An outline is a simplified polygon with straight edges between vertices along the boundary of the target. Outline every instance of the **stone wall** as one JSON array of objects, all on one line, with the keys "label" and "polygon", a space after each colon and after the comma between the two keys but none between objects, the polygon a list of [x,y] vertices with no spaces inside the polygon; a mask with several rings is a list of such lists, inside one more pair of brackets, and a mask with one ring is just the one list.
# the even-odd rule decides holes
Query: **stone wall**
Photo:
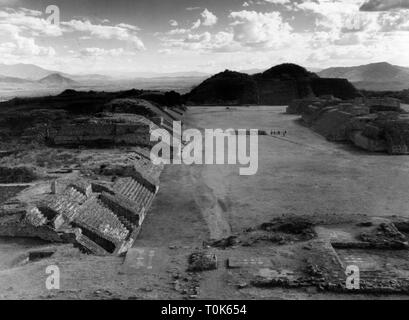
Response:
[{"label": "stone wall", "polygon": [[395,155],[404,155],[409,154],[409,120],[400,120],[402,121],[396,120],[398,121],[392,121],[388,122],[385,126],[385,135],[387,143],[388,153]]},{"label": "stone wall", "polygon": [[390,98],[387,97],[383,98],[372,98],[366,99],[365,103],[368,108],[370,108],[371,112],[380,112],[384,111],[401,112],[401,105],[400,100],[394,98]]},{"label": "stone wall", "polygon": [[355,145],[356,146],[362,149],[372,152],[385,152],[387,149],[386,141],[381,139],[372,139],[367,137],[362,134],[362,132],[354,132],[354,133],[351,138],[351,140]]},{"label": "stone wall", "polygon": [[348,125],[352,118],[352,115],[348,113],[335,109],[331,109],[326,112],[322,114],[317,121],[313,124],[312,128],[324,136],[331,141],[348,141],[348,130],[347,132]]},{"label": "stone wall", "polygon": [[82,145],[89,146],[97,146],[104,147],[114,145],[132,145],[149,146],[153,144],[150,141],[150,136],[151,132],[156,126],[148,121],[142,121],[135,123],[117,123],[115,122],[107,123],[107,120],[96,120],[84,123],[73,123],[61,126],[50,131],[49,139],[53,145],[74,146]]},{"label": "stone wall", "polygon": [[335,97],[340,99],[345,100],[353,99],[360,96],[357,90],[348,80],[344,79],[320,78],[316,78],[311,80],[311,87],[313,92],[316,96],[331,95]]},{"label": "stone wall", "polygon": [[[357,99],[346,101],[329,98],[323,99],[305,99],[293,101],[287,109],[290,114],[301,114],[303,121],[314,130],[332,141],[350,141],[356,146],[371,152],[383,152],[387,151],[390,154],[409,154],[409,116],[403,112],[396,111],[400,104],[396,99]],[[390,111],[375,111],[374,106],[389,108]]]}]

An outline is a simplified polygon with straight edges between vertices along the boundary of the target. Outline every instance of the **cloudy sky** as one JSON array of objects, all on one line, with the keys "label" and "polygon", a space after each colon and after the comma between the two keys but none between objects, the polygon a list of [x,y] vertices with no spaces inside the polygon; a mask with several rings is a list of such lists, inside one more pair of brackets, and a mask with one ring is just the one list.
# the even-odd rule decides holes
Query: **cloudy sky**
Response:
[{"label": "cloudy sky", "polygon": [[[162,72],[193,71],[216,72],[227,68],[236,70],[268,67],[283,62],[293,62],[309,67],[347,66],[382,61],[409,67],[409,0],[195,0],[0,0],[0,63],[32,63],[48,68],[72,73],[109,72]],[[50,19],[46,9],[49,5],[58,6],[60,13],[60,22]]]}]

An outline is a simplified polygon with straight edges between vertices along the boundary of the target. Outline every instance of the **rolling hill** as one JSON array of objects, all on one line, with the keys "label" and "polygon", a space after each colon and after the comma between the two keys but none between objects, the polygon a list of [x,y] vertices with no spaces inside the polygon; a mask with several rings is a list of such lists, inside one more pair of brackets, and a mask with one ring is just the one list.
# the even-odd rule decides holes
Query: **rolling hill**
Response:
[{"label": "rolling hill", "polygon": [[44,69],[35,65],[29,64],[16,64],[12,65],[0,64],[0,74],[4,76],[9,77],[19,78],[31,80],[38,80],[43,78],[55,72],[56,71],[52,71]]},{"label": "rolling hill", "polygon": [[0,64],[0,75],[6,77],[14,78],[18,78],[26,80],[35,81],[41,80],[47,76],[55,74],[59,74],[64,77],[72,79],[75,81],[91,82],[105,81],[109,81],[112,79],[107,76],[96,74],[83,74],[73,75],[52,70],[45,69],[35,65],[31,64],[16,64],[12,65]]},{"label": "rolling hill", "polygon": [[339,67],[326,69],[318,73],[319,77],[330,78],[343,78],[347,79],[359,89],[378,91],[399,91],[409,88],[409,68],[394,65],[384,62],[376,63],[352,67]]},{"label": "rolling hill", "polygon": [[34,82],[30,80],[13,77],[6,76],[0,75],[0,83],[15,84],[26,84]]}]

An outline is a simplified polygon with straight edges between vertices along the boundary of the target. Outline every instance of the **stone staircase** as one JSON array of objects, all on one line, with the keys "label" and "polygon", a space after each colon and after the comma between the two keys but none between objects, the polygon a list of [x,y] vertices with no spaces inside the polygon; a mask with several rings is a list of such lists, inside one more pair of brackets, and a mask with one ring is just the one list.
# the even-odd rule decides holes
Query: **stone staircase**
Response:
[{"label": "stone staircase", "polygon": [[64,193],[64,194],[74,201],[78,203],[84,203],[87,199],[86,195],[83,194],[73,187],[69,187]]},{"label": "stone staircase", "polygon": [[155,194],[139,182],[132,178],[126,178],[122,179],[119,179],[117,183],[114,186],[114,191],[118,193],[133,202],[138,204],[139,208],[143,207],[147,208],[147,204],[151,201]]},{"label": "stone staircase", "polygon": [[80,208],[80,204],[78,202],[74,201],[69,197],[64,197],[60,196],[62,197],[54,198],[47,203],[47,207],[52,210],[58,214],[61,214],[65,216],[70,220],[74,219],[76,215],[77,215]]},{"label": "stone staircase", "polygon": [[96,243],[85,236],[81,234],[82,235],[80,235],[76,237],[76,241],[81,245],[94,254],[98,255],[103,256],[109,255],[109,252],[105,250],[105,249],[98,245]]},{"label": "stone staircase", "polygon": [[83,234],[77,235],[77,242],[93,253],[102,255],[111,254],[122,248],[125,241],[131,241],[137,236],[147,212],[156,195],[156,191],[147,181],[133,177],[117,178],[115,183],[105,191],[101,186],[98,193],[87,185],[83,186],[70,185],[58,194],[50,194],[45,200],[40,213],[52,221],[56,230],[70,226],[81,229]]},{"label": "stone staircase", "polygon": [[115,184],[113,188],[115,192],[119,194],[134,203],[136,212],[140,217],[139,221],[139,225],[141,225],[145,218],[146,214],[150,207],[156,195],[156,193],[152,191],[134,179],[132,178],[120,178]]},{"label": "stone staircase", "polygon": [[97,233],[104,237],[107,237],[116,242],[118,241],[122,241],[129,235],[129,231],[115,214],[103,204],[100,200],[94,198],[87,201],[80,209],[78,214],[75,219],[76,224],[84,225],[92,231]]}]

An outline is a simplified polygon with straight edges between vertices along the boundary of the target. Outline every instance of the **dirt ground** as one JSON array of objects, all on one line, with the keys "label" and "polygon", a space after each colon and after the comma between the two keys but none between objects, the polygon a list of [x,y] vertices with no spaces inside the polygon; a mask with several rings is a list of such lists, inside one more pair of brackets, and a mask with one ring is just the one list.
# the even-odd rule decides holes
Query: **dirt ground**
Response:
[{"label": "dirt ground", "polygon": [[[144,223],[132,255],[125,257],[97,257],[83,255],[69,245],[51,246],[56,253],[49,258],[34,262],[24,261],[28,249],[49,248],[51,244],[39,243],[26,240],[0,239],[0,299],[193,299],[197,298],[218,299],[374,299],[390,297],[359,294],[350,295],[321,292],[313,288],[260,288],[248,286],[246,271],[227,269],[224,262],[229,258],[246,259],[262,257],[290,265],[296,263],[297,253],[286,246],[260,245],[254,247],[208,248],[209,252],[218,256],[219,266],[217,270],[200,273],[186,272],[189,254],[203,247],[204,242],[225,238],[284,215],[318,215],[338,217],[360,214],[370,217],[403,216],[409,218],[407,191],[409,187],[409,160],[405,157],[366,153],[348,145],[332,143],[302,125],[296,116],[284,114],[285,107],[244,107],[227,109],[223,107],[197,108],[189,109],[185,120],[187,126],[201,129],[210,128],[258,129],[268,131],[288,131],[286,136],[259,136],[259,168],[255,176],[239,176],[239,165],[168,165],[161,177],[161,189]],[[45,270],[48,265],[59,265],[61,273],[61,290],[48,290],[44,287],[47,276]]]}]

